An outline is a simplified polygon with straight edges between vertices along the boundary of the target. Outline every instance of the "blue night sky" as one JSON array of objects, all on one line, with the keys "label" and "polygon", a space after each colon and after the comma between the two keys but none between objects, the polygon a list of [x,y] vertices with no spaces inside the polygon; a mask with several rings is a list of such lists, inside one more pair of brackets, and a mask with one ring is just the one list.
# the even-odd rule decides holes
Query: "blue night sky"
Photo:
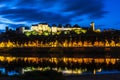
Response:
[{"label": "blue night sky", "polygon": [[120,29],[120,8],[119,10],[120,4],[120,0],[0,0],[0,30],[4,30],[7,25],[13,29],[20,26],[21,25],[27,25],[29,26],[33,24],[42,23],[46,22],[51,25],[54,24],[62,24],[64,25],[69,23],[70,24],[79,24],[80,26],[84,26],[89,27],[90,23],[90,22],[94,21],[95,22],[95,26],[96,28],[105,29],[113,28],[114,29]]}]

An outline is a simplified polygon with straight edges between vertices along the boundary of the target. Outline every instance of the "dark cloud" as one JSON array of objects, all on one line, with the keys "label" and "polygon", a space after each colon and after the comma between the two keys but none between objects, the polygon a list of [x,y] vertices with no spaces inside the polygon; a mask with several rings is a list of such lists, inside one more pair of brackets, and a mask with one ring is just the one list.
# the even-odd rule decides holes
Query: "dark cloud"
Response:
[{"label": "dark cloud", "polygon": [[18,0],[18,4],[17,2],[16,6],[21,7],[29,7],[27,6],[32,7],[33,7],[37,4],[37,0]]},{"label": "dark cloud", "polygon": [[65,0],[64,3],[66,3],[63,10],[66,12],[70,12],[73,11],[74,13],[73,17],[74,16],[78,16],[79,14],[79,16],[84,15],[89,15],[92,19],[92,17],[95,18],[95,17],[98,18],[102,18],[106,12],[106,11],[103,10],[104,7],[103,0],[74,0],[76,1],[72,0],[72,1]]},{"label": "dark cloud", "polygon": [[49,8],[55,6],[53,5],[57,3],[57,0],[28,0],[30,1],[26,0],[19,0],[17,4],[15,5],[22,8],[36,8],[42,10],[40,9],[44,9]]},{"label": "dark cloud", "polygon": [[8,0],[0,0],[0,3],[10,1]]},{"label": "dark cloud", "polygon": [[[104,8],[103,1],[105,0],[58,0],[60,1],[56,0],[12,0],[11,5],[9,2],[9,0],[0,0],[0,2],[4,3],[5,4],[7,8],[3,7],[0,8],[0,15],[4,18],[11,20],[15,22],[21,22],[25,21],[31,24],[35,22],[42,22],[55,23],[59,24],[60,23],[70,23],[72,20],[77,21],[82,21],[85,20],[80,17],[84,15],[87,16],[87,19],[97,18],[95,19],[103,18],[106,13],[107,12],[102,9]],[[8,4],[11,6],[7,6]],[[71,14],[66,14],[69,13]]]},{"label": "dark cloud", "polygon": [[56,23],[65,23],[69,22],[70,18],[69,16],[65,16],[55,13],[42,11],[38,11],[35,9],[23,9],[25,8],[21,9],[22,8],[18,9],[9,9],[4,11],[4,10],[0,12],[1,15],[5,18],[6,18],[17,21],[21,21],[34,22],[41,22],[44,21],[42,22]]}]

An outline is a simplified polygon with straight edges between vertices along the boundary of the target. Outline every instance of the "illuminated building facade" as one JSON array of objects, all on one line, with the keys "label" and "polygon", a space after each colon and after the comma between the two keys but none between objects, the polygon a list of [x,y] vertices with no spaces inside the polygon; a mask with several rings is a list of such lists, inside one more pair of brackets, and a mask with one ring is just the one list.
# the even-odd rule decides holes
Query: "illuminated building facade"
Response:
[{"label": "illuminated building facade", "polygon": [[46,31],[50,32],[50,28],[48,24],[46,23],[41,23],[37,25],[32,25],[31,28],[32,32],[34,30],[39,32],[40,31],[44,31],[42,32]]},{"label": "illuminated building facade", "polygon": [[57,26],[55,25],[54,24],[51,28],[51,32],[54,33],[56,33],[58,30]]},{"label": "illuminated building facade", "polygon": [[[51,28],[47,23],[41,23],[33,25],[32,25],[30,29],[29,30],[24,28],[25,27],[20,27],[19,29],[19,33],[28,33],[29,32],[34,31],[39,35],[48,35],[52,33],[53,35],[58,33],[62,31],[66,32],[73,31],[77,33],[78,34],[82,33],[86,33],[87,31],[87,30],[80,27],[62,27],[64,26],[59,27],[55,25],[54,24]],[[92,31],[99,32],[101,31],[97,29],[96,31],[95,28],[94,22],[91,22],[90,26],[90,30]],[[29,34],[30,34],[31,33],[29,33]]]}]

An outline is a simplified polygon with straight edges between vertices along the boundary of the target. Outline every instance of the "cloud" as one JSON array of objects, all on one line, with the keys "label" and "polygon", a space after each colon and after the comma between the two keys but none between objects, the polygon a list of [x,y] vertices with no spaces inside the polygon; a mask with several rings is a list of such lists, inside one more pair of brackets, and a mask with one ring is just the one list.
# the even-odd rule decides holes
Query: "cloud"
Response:
[{"label": "cloud", "polygon": [[95,18],[100,18],[104,17],[104,15],[108,12],[103,10],[104,6],[103,1],[105,0],[74,0],[76,1],[72,0],[68,2],[68,0],[65,0],[64,3],[66,3],[63,10],[66,12],[74,12],[74,15],[72,16],[79,16],[84,15],[88,15],[88,19],[89,17],[94,18],[97,17]]},{"label": "cloud", "polygon": [[14,22],[8,19],[4,18],[0,18],[1,23],[14,24],[25,24],[25,22]]},{"label": "cloud", "polygon": [[[51,24],[55,23],[57,24],[61,23],[64,24],[71,23],[72,21],[76,22],[80,21],[84,21],[86,19],[99,19],[104,17],[104,16],[107,12],[103,10],[104,6],[103,1],[105,0],[58,0],[28,0],[12,0],[11,2],[8,0],[0,0],[0,5],[3,5],[1,6],[0,7],[0,11],[1,21],[2,23],[15,24],[15,25],[18,24],[22,23],[25,24],[23,22],[30,24],[38,22],[47,22]],[[83,16],[87,16],[87,18],[83,19],[82,15]],[[8,21],[3,21],[6,19]],[[8,23],[11,21],[13,23]]]},{"label": "cloud", "polygon": [[63,23],[69,22],[70,17],[69,16],[65,16],[55,13],[52,12],[38,11],[35,9],[26,9],[22,8],[24,9],[21,8],[19,9],[9,9],[4,11],[4,10],[0,13],[2,16],[2,17],[6,18],[16,21],[20,22],[19,21],[35,22],[39,22],[44,21],[42,22],[56,23],[60,23],[58,22]]},{"label": "cloud", "polygon": [[8,25],[0,23],[0,30],[4,30],[5,28],[2,26],[6,26],[4,27],[8,26]]}]

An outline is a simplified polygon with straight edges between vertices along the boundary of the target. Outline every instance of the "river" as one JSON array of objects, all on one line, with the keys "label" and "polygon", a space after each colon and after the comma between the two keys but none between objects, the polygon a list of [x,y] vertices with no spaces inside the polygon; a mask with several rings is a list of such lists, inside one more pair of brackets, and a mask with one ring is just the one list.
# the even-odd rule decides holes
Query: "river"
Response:
[{"label": "river", "polygon": [[73,57],[75,58],[69,57],[71,58],[67,57],[41,57],[43,58],[35,57],[21,57],[5,56],[0,56],[0,70],[2,73],[3,74],[13,75],[18,74],[16,75],[23,74],[28,71],[38,70],[42,70],[42,71],[51,69],[54,70],[58,70],[56,71],[61,72],[65,75],[72,75],[76,74],[78,75],[82,74],[80,75],[87,74],[94,74],[111,73],[118,72],[119,74],[120,67],[119,69],[120,63],[120,58],[112,58],[108,57],[104,58],[77,58]]}]

